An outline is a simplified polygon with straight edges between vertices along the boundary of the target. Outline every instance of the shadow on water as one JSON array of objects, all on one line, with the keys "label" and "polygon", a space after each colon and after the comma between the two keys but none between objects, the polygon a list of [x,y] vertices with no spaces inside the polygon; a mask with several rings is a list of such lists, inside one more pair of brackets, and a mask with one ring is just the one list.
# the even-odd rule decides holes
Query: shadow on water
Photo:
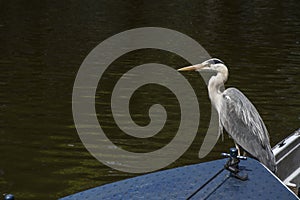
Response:
[{"label": "shadow on water", "polygon": [[[0,106],[1,110],[0,133],[0,193],[14,193],[18,199],[53,199],[103,184],[131,177],[136,175],[113,170],[103,165],[91,156],[83,146],[77,134],[72,117],[72,89],[77,71],[86,55],[103,40],[119,32],[132,28],[150,26],[170,28],[186,34],[198,41],[213,56],[221,58],[229,67],[230,76],[226,87],[236,87],[246,94],[258,109],[267,126],[271,136],[271,145],[277,143],[299,127],[300,117],[300,5],[299,1],[279,2],[269,2],[251,1],[247,2],[233,1],[229,2],[215,1],[161,2],[156,4],[148,2],[124,1],[115,2],[103,1],[75,2],[71,1],[57,2],[31,2],[19,1],[15,4],[8,1],[0,3],[0,33],[1,43]],[[163,87],[155,85],[145,85],[134,94],[130,106],[133,120],[140,125],[149,124],[148,107],[158,102],[165,106],[168,113],[168,119],[161,133],[150,139],[145,140],[130,138],[119,130],[112,118],[110,108],[110,100],[111,90],[122,72],[137,65],[149,62],[163,63],[176,68],[188,65],[186,61],[167,52],[151,50],[141,50],[125,55],[114,62],[106,73],[108,78],[103,87],[97,89],[96,100],[96,108],[99,121],[113,142],[125,149],[141,152],[148,152],[161,147],[170,141],[176,132],[180,113],[177,100],[172,93]],[[195,72],[183,74],[196,90],[200,102],[201,118],[198,134],[193,144],[181,158],[168,168],[216,159],[234,143],[226,136],[220,140],[209,155],[200,161],[197,156],[208,126],[210,105],[204,83]]]}]

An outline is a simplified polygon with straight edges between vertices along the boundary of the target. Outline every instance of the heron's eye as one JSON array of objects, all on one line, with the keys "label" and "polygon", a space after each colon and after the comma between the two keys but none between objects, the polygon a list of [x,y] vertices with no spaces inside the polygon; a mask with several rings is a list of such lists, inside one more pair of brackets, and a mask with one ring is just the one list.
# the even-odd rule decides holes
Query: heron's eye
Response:
[{"label": "heron's eye", "polygon": [[211,60],[215,63],[213,64],[220,64],[218,63],[224,64],[221,60],[215,59]]}]

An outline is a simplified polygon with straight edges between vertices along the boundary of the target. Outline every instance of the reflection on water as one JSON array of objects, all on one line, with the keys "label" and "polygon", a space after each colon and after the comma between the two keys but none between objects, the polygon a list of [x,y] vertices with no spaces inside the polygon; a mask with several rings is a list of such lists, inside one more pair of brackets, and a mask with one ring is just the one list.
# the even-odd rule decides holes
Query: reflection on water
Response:
[{"label": "reflection on water", "polygon": [[[131,28],[150,26],[155,26],[173,29],[189,35],[203,45],[211,55],[222,59],[229,66],[230,76],[226,86],[237,87],[246,94],[258,109],[270,132],[272,146],[299,127],[300,117],[300,12],[300,3],[296,1],[283,2],[237,1],[226,2],[217,1],[192,1],[176,3],[163,2],[155,4],[146,2],[127,1],[113,2],[104,1],[74,2],[19,2],[15,4],[8,2],[0,2],[1,73],[0,78],[1,89],[0,98],[1,115],[0,128],[0,193],[11,192],[21,199],[53,199],[99,185],[123,179],[134,175],[113,170],[101,164],[87,152],[80,141],[73,123],[71,104],[72,89],[77,70],[88,52],[109,36]],[[168,113],[168,119],[162,132],[150,139],[143,140],[129,137],[120,131],[114,123],[110,109],[110,95],[114,84],[123,72],[137,65],[149,62],[163,63],[176,68],[187,65],[186,61],[167,52],[151,50],[144,50],[131,53],[120,58],[111,65],[101,87],[97,89],[96,97],[98,118],[109,138],[122,148],[139,152],[148,152],[163,146],[171,140],[177,130],[180,113],[175,96],[165,88],[154,85],[146,85],[134,94],[131,104],[132,119],[139,125],[149,124],[148,109],[155,102],[164,105]],[[190,149],[177,161],[168,167],[175,167],[219,158],[219,154],[232,146],[232,141],[226,137],[213,150],[206,158],[199,160],[197,156],[210,119],[210,105],[203,80],[195,73],[184,74],[195,89],[200,102],[201,118],[198,135]]]}]

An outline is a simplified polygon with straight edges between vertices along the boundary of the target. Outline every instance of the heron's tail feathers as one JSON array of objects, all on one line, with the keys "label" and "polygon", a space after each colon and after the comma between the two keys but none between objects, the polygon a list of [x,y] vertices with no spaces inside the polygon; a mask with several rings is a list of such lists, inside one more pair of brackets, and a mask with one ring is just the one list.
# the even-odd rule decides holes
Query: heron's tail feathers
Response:
[{"label": "heron's tail feathers", "polygon": [[268,145],[265,149],[265,151],[261,152],[260,157],[259,155],[258,160],[262,163],[269,169],[274,173],[276,173],[277,169],[275,157],[272,151],[270,146]]}]

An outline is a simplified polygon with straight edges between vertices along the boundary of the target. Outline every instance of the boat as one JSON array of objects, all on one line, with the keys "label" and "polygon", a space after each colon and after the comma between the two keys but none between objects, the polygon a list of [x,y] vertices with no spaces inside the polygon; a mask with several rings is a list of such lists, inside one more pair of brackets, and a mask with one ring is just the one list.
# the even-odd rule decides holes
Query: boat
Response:
[{"label": "boat", "polygon": [[225,158],[213,161],[191,165],[156,172],[100,186],[61,198],[60,200],[74,200],[125,199],[204,199],[208,200],[221,199],[278,199],[293,200],[299,199],[299,195],[298,190],[299,186],[300,146],[300,128],[297,131],[276,145],[273,149],[277,162],[278,168],[277,174],[274,174],[262,164],[255,159],[238,156],[236,148],[231,148],[229,154],[225,153],[222,154]]},{"label": "boat", "polygon": [[299,191],[300,185],[300,129],[298,129],[292,134],[277,144],[272,149],[276,159],[277,169],[277,175],[282,182],[294,191],[298,196],[299,198],[300,194],[300,189]]}]

